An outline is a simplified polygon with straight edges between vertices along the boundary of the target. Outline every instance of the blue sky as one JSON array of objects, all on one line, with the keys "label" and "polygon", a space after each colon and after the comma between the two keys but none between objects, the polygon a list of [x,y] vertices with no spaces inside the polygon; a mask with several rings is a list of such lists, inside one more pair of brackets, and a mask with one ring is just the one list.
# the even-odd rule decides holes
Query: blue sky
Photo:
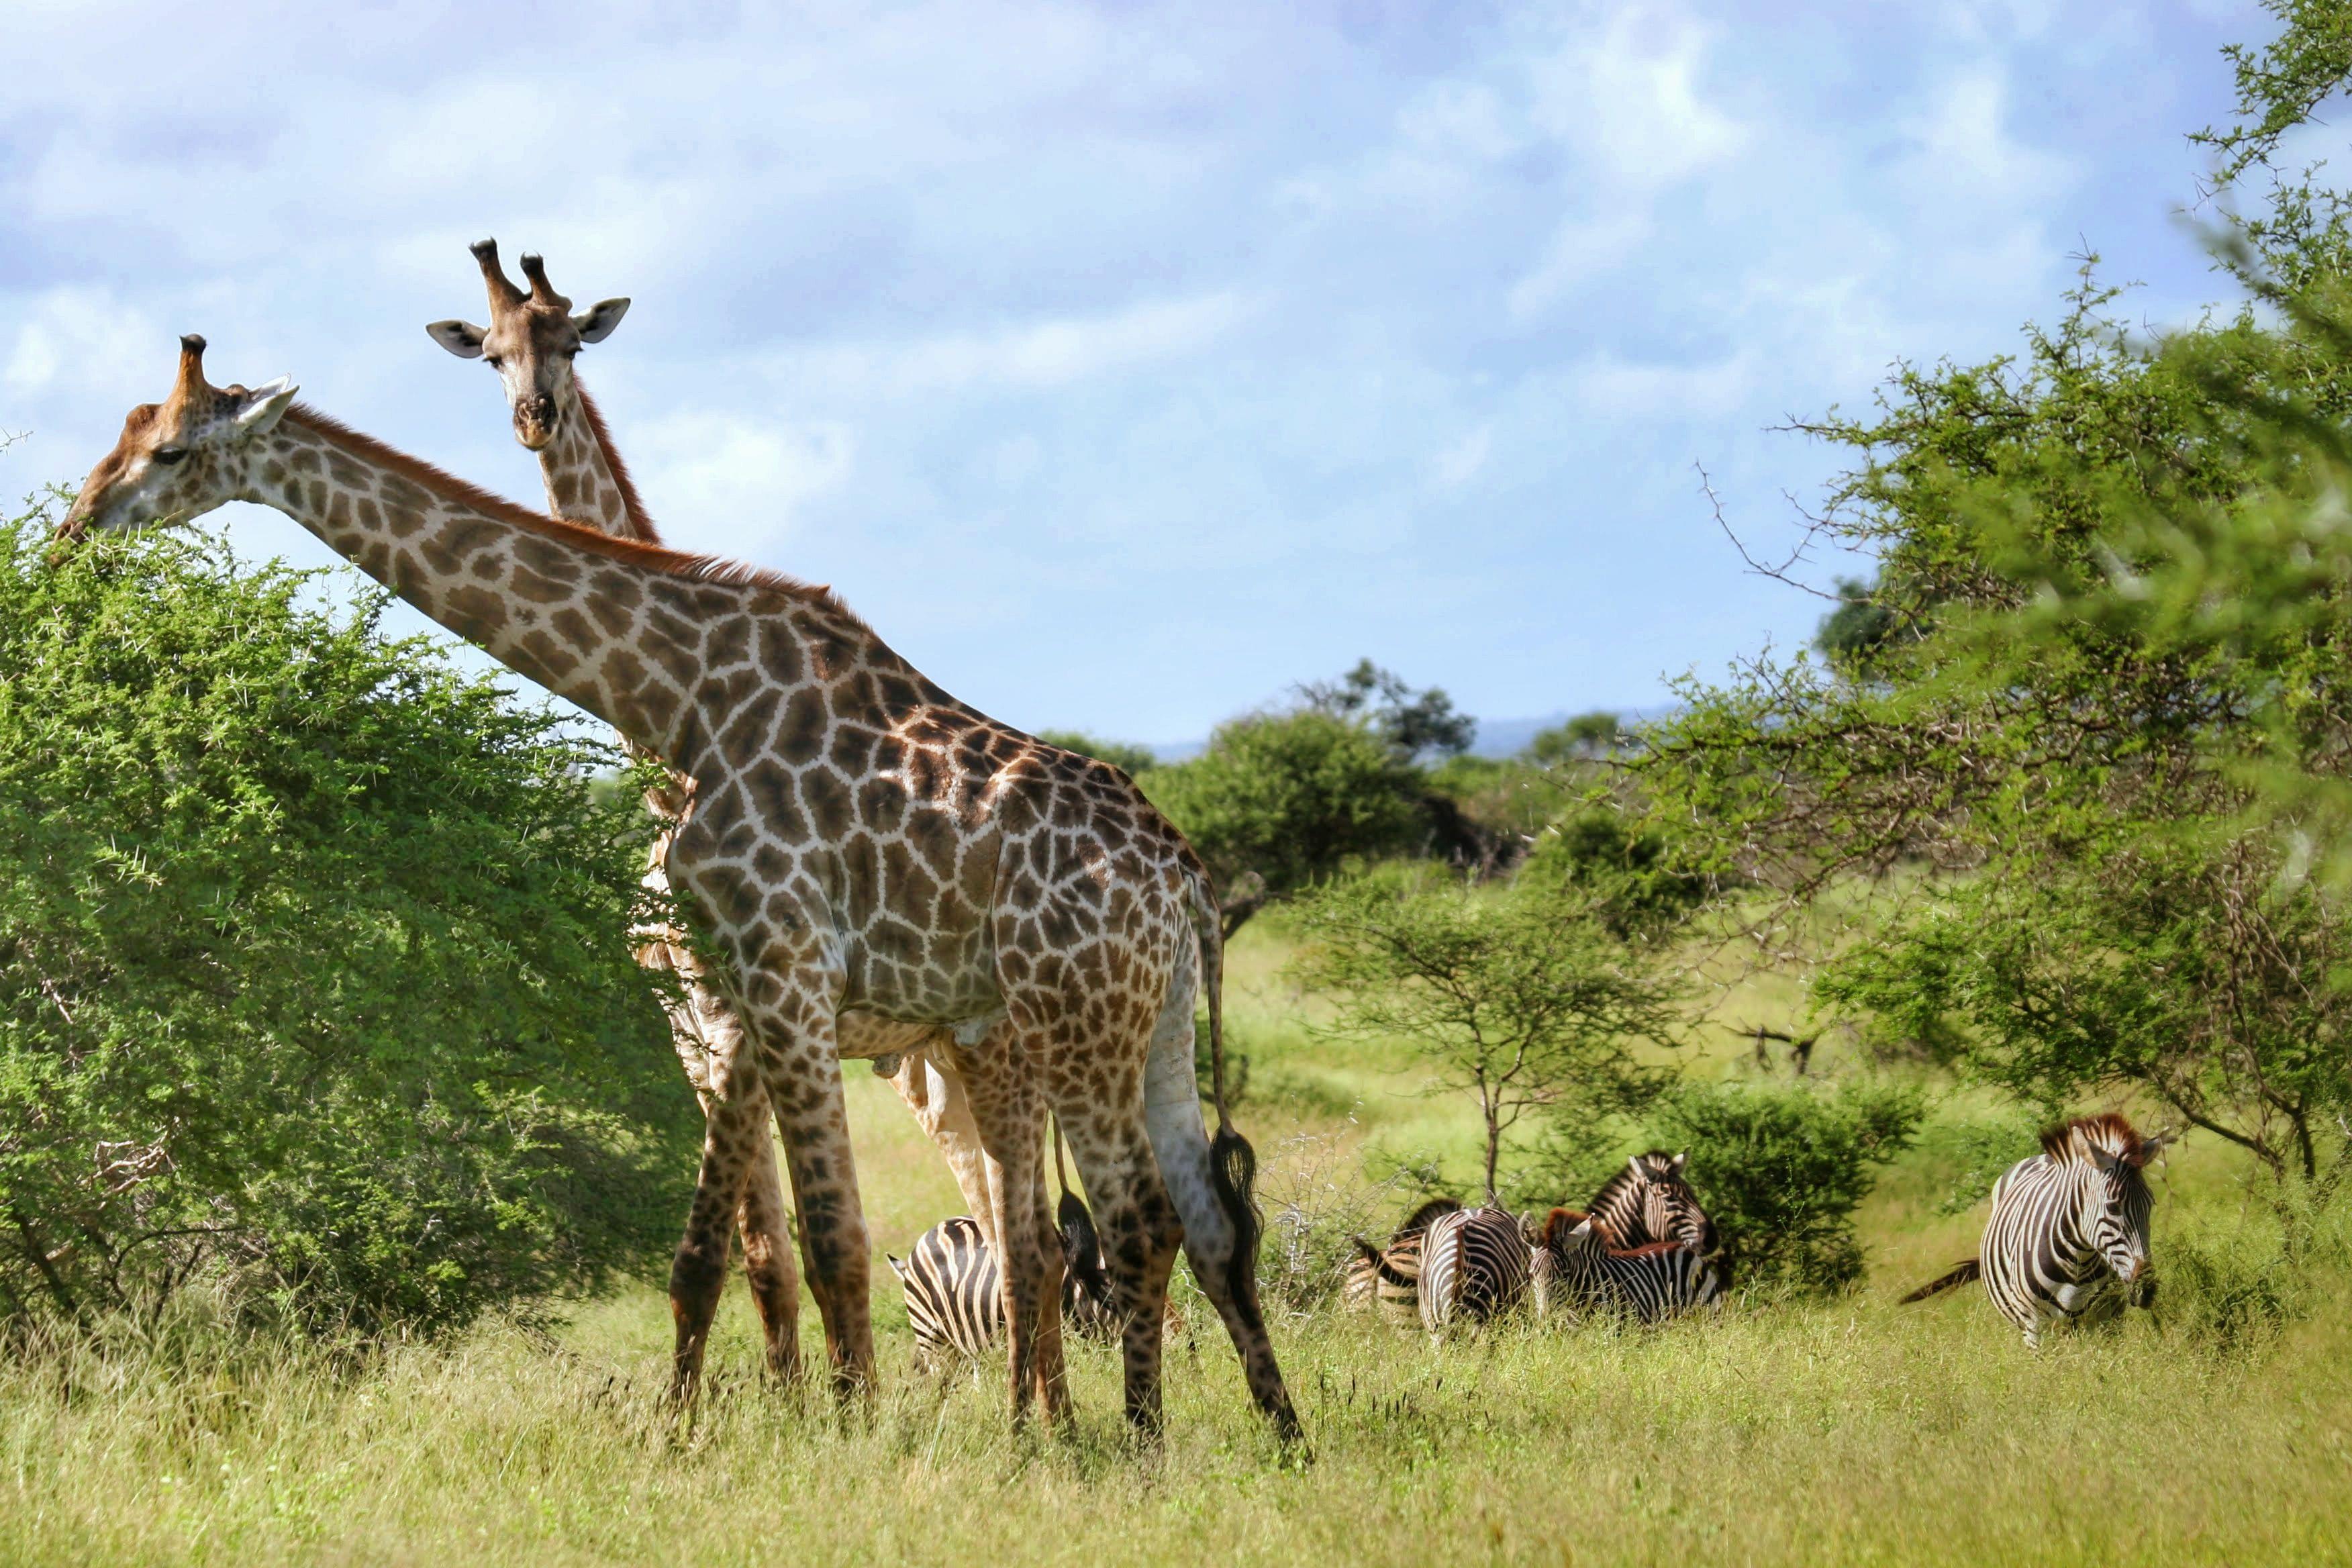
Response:
[{"label": "blue sky", "polygon": [[[0,489],[79,476],[111,443],[124,410],[167,387],[177,332],[204,331],[216,381],[292,374],[320,408],[521,500],[539,494],[488,371],[447,358],[420,327],[483,308],[467,242],[540,250],[575,301],[631,295],[628,320],[580,362],[670,540],[831,581],[893,644],[950,689],[1011,722],[1173,742],[1368,654],[1492,719],[1659,702],[1663,677],[1808,637],[1821,605],[1745,573],[1697,488],[1703,463],[1740,531],[1769,547],[1834,457],[1770,426],[1867,398],[1895,359],[1999,353],[2055,302],[2086,242],[2160,323],[2224,292],[2180,216],[2204,163],[2182,134],[2227,113],[2222,42],[2269,36],[2252,4],[1446,5],[898,5],[877,6],[140,5],[15,0],[0,118],[0,429],[32,433],[0,460]],[[318,563],[324,550],[275,515],[231,508],[240,549]]]}]

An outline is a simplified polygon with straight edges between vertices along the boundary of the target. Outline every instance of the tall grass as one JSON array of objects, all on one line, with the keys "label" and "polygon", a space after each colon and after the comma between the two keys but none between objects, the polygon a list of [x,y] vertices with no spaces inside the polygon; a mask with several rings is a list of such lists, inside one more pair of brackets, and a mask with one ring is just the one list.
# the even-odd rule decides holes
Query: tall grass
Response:
[{"label": "tall grass", "polygon": [[[2352,1253],[2340,1208],[2305,1226],[2294,1270],[2263,1190],[2226,1150],[2194,1141],[2156,1175],[2160,1312],[2027,1352],[1974,1289],[1907,1310],[1892,1297],[1973,1249],[1983,1214],[1944,1202],[1979,1152],[1960,1135],[1924,1138],[1859,1215],[1874,1272],[1866,1289],[1827,1304],[1738,1300],[1718,1317],[1649,1331],[1519,1324],[1444,1344],[1337,1312],[1316,1283],[1330,1234],[1391,1224],[1410,1194],[1350,1184],[1349,1163],[1383,1139],[1449,1148],[1455,1111],[1414,1093],[1409,1065],[1341,1057],[1303,1031],[1265,952],[1244,952],[1237,1017],[1260,1063],[1244,1117],[1266,1160],[1269,1207],[1296,1211],[1298,1261],[1274,1317],[1276,1342],[1314,1445],[1310,1462],[1285,1458],[1250,1412],[1233,1354],[1197,1298],[1169,1355],[1169,1436],[1157,1453],[1132,1449],[1119,1426],[1116,1360],[1099,1346],[1072,1345],[1078,1420],[1056,1435],[1007,1431],[1001,1361],[939,1383],[918,1375],[896,1292],[876,1291],[883,1379],[871,1408],[843,1417],[824,1395],[763,1384],[757,1331],[740,1289],[724,1303],[705,1398],[683,1422],[664,1407],[669,1315],[651,1284],[573,1309],[557,1331],[492,1324],[449,1346],[394,1346],[365,1357],[230,1336],[193,1311],[156,1330],[0,1358],[0,1563],[2274,1563],[2352,1560]],[[851,1113],[877,1248],[896,1249],[956,1205],[954,1187],[882,1084],[852,1070]],[[1347,1114],[1283,1087],[1294,1079],[1357,1090]],[[1991,1109],[1956,1096],[1937,1114],[1957,1124]]]}]

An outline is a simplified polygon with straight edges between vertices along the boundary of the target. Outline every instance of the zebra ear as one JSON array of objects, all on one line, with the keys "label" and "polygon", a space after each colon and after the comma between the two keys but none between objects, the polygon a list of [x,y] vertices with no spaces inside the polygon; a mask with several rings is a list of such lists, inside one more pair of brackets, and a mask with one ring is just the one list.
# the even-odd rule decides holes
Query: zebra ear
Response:
[{"label": "zebra ear", "polygon": [[1686,1163],[1688,1153],[1686,1150],[1678,1152],[1672,1158],[1669,1167],[1670,1174],[1677,1178],[1681,1176]]},{"label": "zebra ear", "polygon": [[886,1261],[902,1283],[906,1280],[908,1265],[899,1259],[886,1253]]},{"label": "zebra ear", "polygon": [[2179,1140],[2180,1134],[2179,1129],[2166,1129],[2142,1141],[2139,1148],[2140,1163],[2144,1164],[2147,1161],[2159,1155],[2171,1144]]},{"label": "zebra ear", "polygon": [[1628,1169],[1633,1178],[1638,1181],[1646,1180],[1647,1173],[1641,1155],[1637,1154],[1628,1157]]},{"label": "zebra ear", "polygon": [[2088,1145],[2088,1152],[2094,1163],[2105,1173],[2115,1174],[2122,1164],[2121,1157],[2095,1143]]}]

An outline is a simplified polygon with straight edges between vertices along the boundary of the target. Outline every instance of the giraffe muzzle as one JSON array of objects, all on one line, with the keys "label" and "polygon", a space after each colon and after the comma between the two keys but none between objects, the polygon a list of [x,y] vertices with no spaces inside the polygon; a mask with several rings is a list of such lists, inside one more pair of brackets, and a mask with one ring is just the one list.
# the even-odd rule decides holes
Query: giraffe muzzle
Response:
[{"label": "giraffe muzzle", "polygon": [[553,439],[557,423],[557,409],[554,398],[542,396],[517,407],[514,414],[514,425],[519,441],[527,449],[539,452]]}]

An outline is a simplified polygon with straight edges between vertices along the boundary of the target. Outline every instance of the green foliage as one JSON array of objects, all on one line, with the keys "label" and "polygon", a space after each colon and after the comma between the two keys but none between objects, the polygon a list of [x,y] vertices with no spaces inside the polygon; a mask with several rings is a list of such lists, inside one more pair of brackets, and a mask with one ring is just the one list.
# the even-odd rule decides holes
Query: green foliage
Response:
[{"label": "green foliage", "polygon": [[1181,829],[1207,862],[1223,900],[1228,936],[1268,901],[1286,897],[1336,873],[1352,860],[1373,859],[1404,851],[1421,841],[1424,828],[1421,773],[1360,722],[1310,709],[1288,714],[1248,716],[1220,726],[1202,756],[1151,771],[1139,781],[1152,802]]},{"label": "green foliage", "polygon": [[1528,892],[1483,893],[1446,880],[1367,879],[1327,886],[1297,906],[1297,927],[1306,945],[1291,963],[1294,976],[1334,1003],[1330,1032],[1354,1037],[1386,1037],[1406,1040],[1433,1069],[1438,1086],[1475,1096],[1482,1121],[1485,1192],[1496,1195],[1504,1139],[1530,1110],[1571,1103],[1590,1116],[1607,1117],[1637,1110],[1663,1089],[1667,1074],[1635,1057],[1636,1045],[1669,1047],[1679,1041],[1678,985],[1646,967],[1586,910]]},{"label": "green foliage", "polygon": [[1997,1181],[2014,1164],[2039,1152],[2038,1126],[2056,1117],[2038,1118],[2014,1109],[2006,1112],[1934,1125],[1917,1140],[1921,1152],[1952,1173],[1949,1185],[1937,1205],[1938,1214],[1957,1215],[1972,1208],[1987,1198]]},{"label": "green foliage", "polygon": [[1856,666],[1864,663],[1897,631],[1897,622],[1893,613],[1876,601],[1871,584],[1856,579],[1840,578],[1835,584],[1837,607],[1823,616],[1815,637],[1815,647],[1834,665]]},{"label": "green foliage", "polygon": [[677,1072],[655,994],[627,952],[646,835],[633,800],[595,800],[589,775],[611,755],[416,641],[380,634],[381,595],[343,612],[318,607],[315,578],[276,567],[239,570],[215,543],[166,536],[93,545],[47,565],[49,514],[40,510],[0,529],[0,1314],[79,1317],[154,1309],[194,1283],[242,1311],[367,1331],[446,1329],[492,1306],[592,1286],[613,1270],[652,1263],[673,1233],[697,1119]]},{"label": "green foliage", "polygon": [[1671,854],[1666,832],[1659,823],[1633,821],[1614,802],[1599,802],[1557,822],[1539,835],[1519,877],[1528,883],[1579,898],[1622,940],[1662,936],[1703,903],[1714,889],[1707,879],[1682,868]]},{"label": "green foliage", "polygon": [[1721,1233],[1734,1279],[1742,1285],[1823,1293],[1846,1289],[1861,1278],[1864,1266],[1853,1214],[1874,1184],[1876,1172],[1908,1147],[1927,1110],[1923,1093],[1912,1085],[1849,1080],[1830,1090],[1811,1085],[1738,1082],[1681,1085],[1661,1098],[1646,1121],[1646,1134],[1654,1146],[1689,1151],[1688,1178]]},{"label": "green foliage", "polygon": [[1455,710],[1449,695],[1441,688],[1412,689],[1398,675],[1365,658],[1333,680],[1305,683],[1298,690],[1306,708],[1363,725],[1383,741],[1401,762],[1409,763],[1466,752],[1475,735],[1476,720]]},{"label": "green foliage", "polygon": [[1522,753],[1527,760],[1547,768],[1571,762],[1593,762],[1633,747],[1636,733],[1625,726],[1620,714],[1610,710],[1593,710],[1570,718],[1561,724],[1538,731],[1529,742]]},{"label": "green foliage", "polygon": [[1062,749],[1109,763],[1135,777],[1159,766],[1157,756],[1150,748],[1137,743],[1101,740],[1082,731],[1055,730],[1038,731],[1038,738]]}]

